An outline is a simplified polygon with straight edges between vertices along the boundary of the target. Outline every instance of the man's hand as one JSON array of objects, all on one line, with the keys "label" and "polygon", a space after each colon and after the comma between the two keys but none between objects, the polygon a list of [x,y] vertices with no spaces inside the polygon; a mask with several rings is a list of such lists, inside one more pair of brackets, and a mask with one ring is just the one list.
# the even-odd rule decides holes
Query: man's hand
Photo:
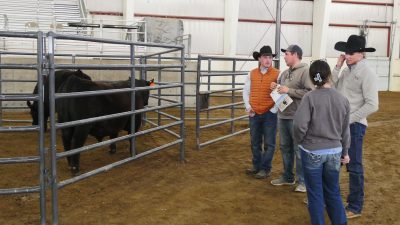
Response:
[{"label": "man's hand", "polygon": [[251,107],[250,109],[245,111],[248,113],[249,117],[253,117],[255,114],[255,113]]},{"label": "man's hand", "polygon": [[338,58],[337,62],[336,67],[341,68],[343,66],[345,59],[345,55],[343,54],[341,54]]},{"label": "man's hand", "polygon": [[343,156],[341,159],[341,163],[344,165],[349,163],[350,162],[350,158],[349,155],[345,155],[347,156]]},{"label": "man's hand", "polygon": [[277,87],[277,83],[273,82],[271,82],[270,89],[273,90]]},{"label": "man's hand", "polygon": [[281,84],[278,88],[278,93],[280,94],[284,94],[288,93],[289,89],[287,86],[283,86]]}]

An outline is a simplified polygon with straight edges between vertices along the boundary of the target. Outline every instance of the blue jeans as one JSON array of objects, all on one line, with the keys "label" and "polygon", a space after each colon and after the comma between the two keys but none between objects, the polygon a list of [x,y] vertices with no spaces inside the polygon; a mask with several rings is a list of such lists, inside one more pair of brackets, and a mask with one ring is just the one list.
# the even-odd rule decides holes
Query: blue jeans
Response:
[{"label": "blue jeans", "polygon": [[347,220],[343,204],[340,193],[339,181],[340,163],[341,153],[322,155],[318,155],[301,151],[305,182],[308,199],[308,208],[311,219],[311,225],[325,225],[324,214],[324,205],[326,205],[326,211],[331,221],[332,225],[343,225],[347,224]]},{"label": "blue jeans", "polygon": [[[272,161],[275,150],[276,140],[277,115],[268,111],[263,114],[255,114],[255,116],[249,118],[250,124],[251,146],[252,154],[252,158],[253,168],[257,170],[261,170],[270,171],[272,167]],[[264,152],[262,147],[264,141]]]},{"label": "blue jeans", "polygon": [[362,151],[363,139],[366,130],[366,126],[360,123],[351,123],[350,126],[351,139],[351,143],[348,153],[349,151],[350,162],[347,166],[347,170],[349,173],[349,194],[347,200],[348,204],[346,209],[355,213],[361,213],[363,207],[364,199],[364,173],[362,161]]},{"label": "blue jeans", "polygon": [[293,172],[295,157],[296,159],[296,174],[299,184],[304,184],[304,178],[302,166],[301,155],[300,151],[297,144],[294,140],[293,131],[293,119],[279,119],[280,144],[280,147],[283,161],[284,171],[282,175],[285,180],[292,183],[295,179]]}]

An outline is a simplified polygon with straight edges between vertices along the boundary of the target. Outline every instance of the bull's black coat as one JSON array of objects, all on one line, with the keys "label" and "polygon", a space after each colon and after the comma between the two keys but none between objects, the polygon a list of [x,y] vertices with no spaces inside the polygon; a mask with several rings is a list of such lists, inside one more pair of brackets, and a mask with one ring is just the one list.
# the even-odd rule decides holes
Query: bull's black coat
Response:
[{"label": "bull's black coat", "polygon": [[[131,108],[130,92],[124,93],[108,94],[93,96],[66,98],[59,99],[56,103],[56,110],[58,114],[58,122],[60,123],[96,117],[129,111]],[[95,137],[99,140],[106,136],[113,138],[117,137],[120,130],[126,130],[130,131],[130,117],[126,116],[108,120],[104,120],[96,122],[62,129],[62,138],[65,152],[71,149],[79,148],[83,146],[89,134]],[[70,76],[58,88],[57,92],[62,93],[93,91],[110,89],[127,88],[131,87],[130,80],[114,82],[96,82],[88,80],[75,76]],[[135,95],[135,109],[142,109],[148,102],[149,90],[137,91]],[[73,174],[79,172],[79,153],[67,158]],[[135,131],[139,130],[141,123],[141,114],[135,114]],[[141,80],[134,80],[137,87],[148,85],[148,82]]]}]

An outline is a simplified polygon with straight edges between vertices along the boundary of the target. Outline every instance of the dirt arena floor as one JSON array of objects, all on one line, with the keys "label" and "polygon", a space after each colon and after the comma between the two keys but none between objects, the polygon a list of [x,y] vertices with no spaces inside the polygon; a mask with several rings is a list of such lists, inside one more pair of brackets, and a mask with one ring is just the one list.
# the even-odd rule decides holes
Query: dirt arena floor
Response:
[{"label": "dirt arena floor", "polygon": [[[271,179],[279,176],[282,169],[281,157],[278,146],[274,159],[272,176],[265,180],[257,180],[243,173],[251,164],[250,142],[248,133],[214,144],[199,151],[195,147],[195,121],[187,121],[186,126],[186,162],[180,162],[178,147],[176,146],[148,156],[59,190],[59,224],[74,225],[136,224],[141,225],[153,224],[188,225],[213,224],[274,225],[305,225],[310,223],[306,205],[302,201],[307,195],[293,192],[293,187],[275,187],[269,184]],[[400,178],[400,104],[400,93],[381,92],[380,97],[380,111],[369,118],[370,125],[367,130],[364,152],[366,197],[365,206],[362,217],[351,220],[348,224],[357,225],[400,224]],[[0,225],[8,225],[39,224],[39,194],[22,194],[10,196],[0,196]],[[37,166],[30,164],[0,165],[0,188],[4,188],[37,185],[38,181]],[[19,133],[8,134],[0,133],[0,157],[35,155],[37,150],[36,135]],[[81,157],[81,170],[85,172],[121,159],[129,157],[128,142],[120,142],[116,154],[109,156],[107,147],[85,153]],[[160,132],[138,138],[138,149],[142,151],[168,142],[169,135]],[[66,158],[58,162],[59,181],[71,177],[67,167]],[[343,200],[348,191],[348,175],[343,167],[341,175],[341,183]],[[224,133],[227,129],[213,129],[205,134],[204,138],[211,138]],[[8,113],[4,117],[30,119],[27,113]],[[48,220],[50,225],[50,190],[48,190]],[[247,127],[247,123],[243,122],[237,126],[242,129]],[[57,148],[62,152],[62,145],[59,141]],[[94,138],[89,138],[88,143],[95,143]]]}]

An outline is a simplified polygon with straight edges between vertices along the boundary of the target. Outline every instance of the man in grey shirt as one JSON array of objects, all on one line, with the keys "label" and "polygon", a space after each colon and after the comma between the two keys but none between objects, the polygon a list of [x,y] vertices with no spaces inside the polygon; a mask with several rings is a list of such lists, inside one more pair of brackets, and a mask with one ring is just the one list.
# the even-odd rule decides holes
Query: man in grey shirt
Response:
[{"label": "man in grey shirt", "polygon": [[[334,49],[346,53],[339,56],[336,66],[332,72],[332,78],[337,90],[345,96],[349,100],[350,106],[350,122],[351,144],[349,149],[350,163],[346,166],[349,173],[349,194],[347,200],[348,204],[346,208],[346,212],[347,218],[352,218],[361,216],[364,200],[364,174],[362,160],[362,153],[363,139],[367,125],[367,117],[378,110],[378,98],[377,77],[367,65],[365,57],[365,52],[374,52],[376,48],[365,48],[366,42],[364,36],[351,35],[346,42],[337,42]],[[340,74],[340,70],[344,63],[346,61],[347,66]]]},{"label": "man in grey shirt", "polygon": [[289,69],[285,70],[280,76],[277,83],[271,83],[271,89],[275,89],[279,83],[278,92],[281,94],[287,94],[292,98],[293,102],[283,111],[278,111],[278,116],[279,120],[278,123],[280,139],[280,146],[283,162],[284,171],[280,177],[271,181],[271,184],[276,186],[285,185],[295,185],[295,178],[293,173],[294,161],[296,161],[296,174],[298,181],[298,185],[294,190],[298,192],[306,192],[304,181],[303,170],[301,164],[301,159],[299,150],[293,136],[293,118],[302,98],[306,93],[314,88],[309,77],[309,68],[307,64],[301,62],[303,53],[302,49],[297,45],[291,45],[286,49],[280,50],[285,53],[284,59]]}]

